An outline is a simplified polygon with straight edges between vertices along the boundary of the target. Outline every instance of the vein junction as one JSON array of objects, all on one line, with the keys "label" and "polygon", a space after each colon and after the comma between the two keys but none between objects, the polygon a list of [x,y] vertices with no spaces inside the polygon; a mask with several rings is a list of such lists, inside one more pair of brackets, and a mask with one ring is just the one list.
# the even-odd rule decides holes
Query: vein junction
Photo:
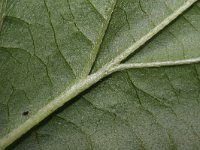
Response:
[{"label": "vein junction", "polygon": [[97,72],[90,75],[85,78],[80,80],[72,86],[73,87],[68,88],[57,97],[48,104],[42,108],[35,114],[22,124],[13,130],[8,134],[0,140],[0,149],[4,149],[36,125],[56,110],[62,106],[76,96],[85,90],[93,85],[106,76],[112,73],[120,70],[133,68],[156,67],[165,66],[180,65],[200,62],[200,58],[172,61],[159,62],[145,63],[122,64],[119,63],[128,57],[128,56],[134,52],[143,45],[155,35],[158,33],[169,24],[186,10],[193,4],[198,0],[188,0],[188,1],[184,3],[181,7],[164,20],[147,34],[122,53],[103,67],[97,71]]}]

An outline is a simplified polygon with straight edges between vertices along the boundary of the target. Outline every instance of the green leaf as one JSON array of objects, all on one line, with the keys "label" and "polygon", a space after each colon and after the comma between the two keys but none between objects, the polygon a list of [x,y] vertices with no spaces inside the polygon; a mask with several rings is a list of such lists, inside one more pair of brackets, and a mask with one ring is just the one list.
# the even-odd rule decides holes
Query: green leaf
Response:
[{"label": "green leaf", "polygon": [[[0,5],[0,16],[2,24],[0,32],[0,149],[36,149],[75,149],[85,150],[94,149],[183,149],[200,149],[200,110],[199,105],[200,99],[199,95],[200,91],[200,46],[200,3],[195,0],[100,0],[62,0],[58,1],[48,0],[1,0]],[[37,126],[29,132],[36,124]]]}]

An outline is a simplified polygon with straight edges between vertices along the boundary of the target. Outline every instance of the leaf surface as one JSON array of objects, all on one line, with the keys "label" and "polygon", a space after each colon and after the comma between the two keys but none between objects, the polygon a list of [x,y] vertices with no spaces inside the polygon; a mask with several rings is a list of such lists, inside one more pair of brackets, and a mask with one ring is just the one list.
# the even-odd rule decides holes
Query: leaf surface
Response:
[{"label": "leaf surface", "polygon": [[[100,1],[94,0],[63,0],[59,1],[45,0],[18,0],[4,17],[0,35],[0,137],[4,137],[33,116],[40,110],[59,97],[64,92],[74,86],[76,91],[76,85],[79,80],[83,80],[108,64],[144,37],[150,33],[165,20],[190,0],[183,0],[158,0],[142,0],[138,1],[126,0],[104,0]],[[96,149],[199,149],[200,142],[199,115],[200,66],[196,63],[183,66],[163,67],[148,69],[143,67],[139,69],[129,69],[112,74],[68,103],[41,124],[8,149]],[[127,59],[123,58],[123,63],[127,64],[140,63],[162,62],[169,61],[173,62],[181,60],[195,59],[200,56],[200,36],[199,32],[200,18],[200,3],[196,2],[188,11],[184,13],[148,42],[138,49],[136,53],[132,53]]]}]

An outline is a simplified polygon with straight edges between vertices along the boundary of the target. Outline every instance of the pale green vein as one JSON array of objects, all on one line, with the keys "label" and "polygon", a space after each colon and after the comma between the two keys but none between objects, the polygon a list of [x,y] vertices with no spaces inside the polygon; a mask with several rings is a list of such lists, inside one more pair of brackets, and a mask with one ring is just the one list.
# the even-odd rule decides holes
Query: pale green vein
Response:
[{"label": "pale green vein", "polygon": [[182,60],[168,61],[157,62],[143,63],[133,63],[121,64],[117,66],[112,68],[113,72],[116,71],[124,70],[128,69],[141,68],[147,68],[156,67],[171,66],[182,65],[186,65],[190,64],[199,63],[200,61],[200,57],[196,57],[198,58],[186,59]]},{"label": "pale green vein", "polygon": [[[194,3],[198,0],[189,0],[183,4],[179,9],[174,12],[148,33],[118,56],[103,67],[96,72],[88,76],[84,79],[79,80],[78,82],[71,87],[66,89],[57,97],[48,104],[42,108],[35,114],[22,124],[13,130],[8,134],[0,140],[0,149],[4,149],[9,145],[28,131],[56,110],[62,106],[76,96],[85,90],[90,87],[101,79],[110,74],[118,70],[116,69],[122,65],[118,64],[122,61],[139,48],[143,45],[155,35],[158,33],[175,19],[186,10]],[[178,65],[176,64],[173,61],[173,65]],[[171,64],[172,65],[172,62],[169,63],[165,65]],[[162,65],[160,63],[160,61],[158,65]],[[129,68],[131,67],[127,67],[127,69]]]}]

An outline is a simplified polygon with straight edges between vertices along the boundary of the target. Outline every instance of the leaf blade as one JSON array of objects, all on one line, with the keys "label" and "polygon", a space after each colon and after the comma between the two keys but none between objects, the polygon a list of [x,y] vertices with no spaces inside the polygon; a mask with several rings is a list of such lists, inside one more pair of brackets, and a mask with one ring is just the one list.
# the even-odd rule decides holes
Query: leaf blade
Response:
[{"label": "leaf blade", "polygon": [[[117,62],[119,62],[127,56],[125,54],[123,57],[119,56],[120,59],[116,59],[117,61],[112,62],[107,66],[106,66],[98,72],[97,73],[90,76],[83,82],[82,80],[78,85],[85,85],[83,86],[85,87],[78,86],[81,90],[75,89],[74,91],[73,87],[72,97],[70,97],[72,95],[68,95],[69,93],[66,92],[64,98],[66,100],[59,100],[59,103],[49,103],[53,105],[50,105],[46,107],[48,108],[47,110],[52,111],[53,108],[53,112],[57,107],[59,107],[64,104],[67,100],[66,98],[67,94],[69,97],[70,98],[71,98],[76,95],[83,90],[84,90],[99,80],[106,75],[110,73],[112,73],[108,71],[113,67],[113,65],[117,64]],[[39,119],[46,117],[48,114],[43,113],[42,109],[36,116],[40,116],[40,114],[44,114],[44,116]],[[144,44],[143,42],[145,42],[149,39],[148,38],[144,38],[146,39],[140,43],[139,41],[139,46],[143,45]],[[157,30],[156,28],[156,32],[160,31],[163,27],[167,25],[168,23]],[[154,34],[152,31],[149,38],[154,35]],[[189,4],[191,3],[185,3],[190,5],[187,5],[185,6],[189,7],[191,5]],[[174,18],[173,16],[172,19],[176,18],[177,17],[176,14]],[[137,49],[137,45],[136,47],[134,46],[135,51]],[[37,121],[33,124],[37,124],[39,122]],[[180,15],[179,13],[183,13],[181,11],[177,14]],[[62,94],[60,99],[63,99]],[[127,54],[129,54],[133,51],[131,50],[130,49],[130,53]],[[76,84],[75,87],[77,87],[77,85]],[[36,120],[39,118],[35,118]],[[32,122],[34,120],[33,118]],[[29,126],[31,124],[30,122]],[[21,129],[23,127],[22,125]],[[19,131],[17,130],[16,130],[17,132]],[[55,39],[55,34],[54,37]],[[74,94],[75,92],[75,95],[73,95]],[[29,128],[28,126],[28,128],[27,131]],[[45,111],[47,112],[49,111]],[[55,107],[52,107],[53,106]]]}]

